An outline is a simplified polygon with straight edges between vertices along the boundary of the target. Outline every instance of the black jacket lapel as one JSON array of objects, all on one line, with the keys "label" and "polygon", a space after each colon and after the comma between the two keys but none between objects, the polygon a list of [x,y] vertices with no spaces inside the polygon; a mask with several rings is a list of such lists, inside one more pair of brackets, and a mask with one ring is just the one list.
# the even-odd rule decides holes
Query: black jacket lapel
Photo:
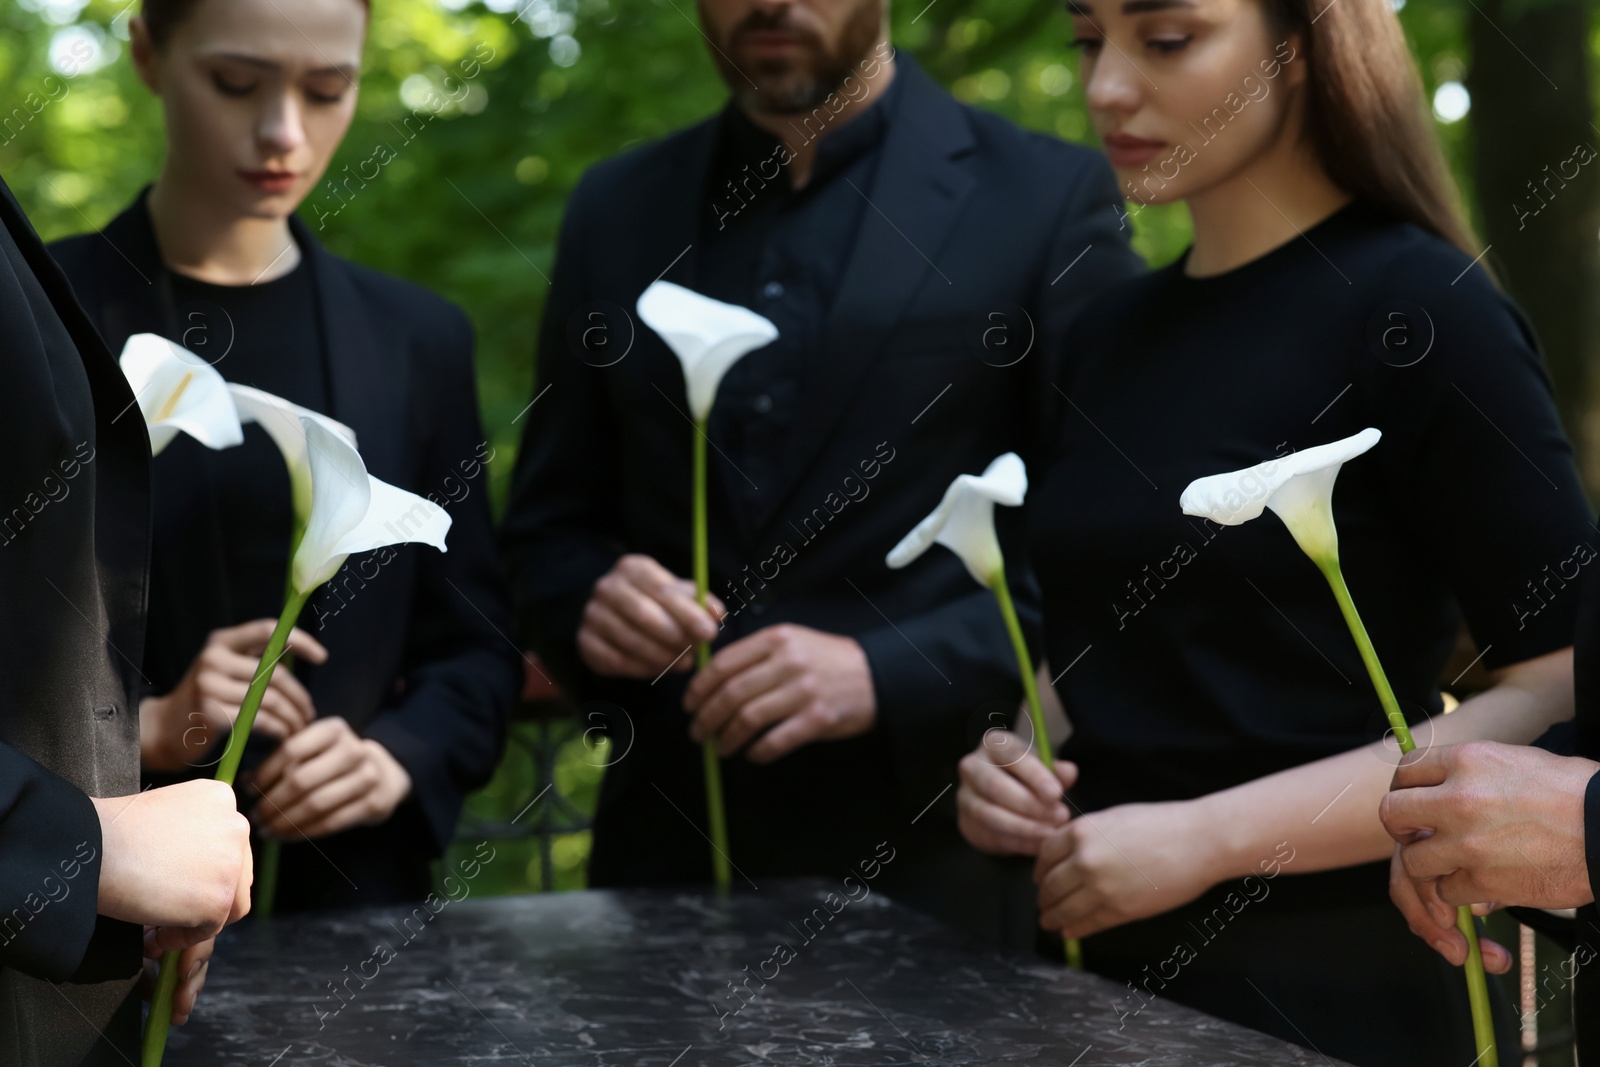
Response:
[{"label": "black jacket lapel", "polygon": [[942,287],[952,284],[937,265],[939,253],[975,180],[956,160],[973,145],[969,126],[958,105],[918,67],[900,54],[895,76],[905,79],[900,106],[891,123],[871,189],[862,191],[867,200],[860,232],[825,328],[825,340],[806,379],[799,425],[805,429],[791,442],[786,483],[773,497],[762,521],[774,514],[853,404],[859,402],[859,388],[915,294],[924,286]]},{"label": "black jacket lapel", "polygon": [[350,266],[326,251],[297,217],[290,218],[291,230],[312,273],[312,283],[317,294],[329,385],[330,409],[326,414],[355,430],[359,450],[369,471],[376,477],[424,494],[431,488],[408,485],[402,463],[405,404],[408,388],[408,363],[398,337],[392,351],[386,351],[386,340],[357,284]]}]

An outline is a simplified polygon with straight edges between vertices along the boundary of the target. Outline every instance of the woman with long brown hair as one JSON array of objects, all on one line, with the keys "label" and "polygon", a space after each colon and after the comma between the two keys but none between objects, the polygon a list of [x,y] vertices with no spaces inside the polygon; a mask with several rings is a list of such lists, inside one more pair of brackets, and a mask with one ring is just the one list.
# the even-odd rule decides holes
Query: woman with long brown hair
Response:
[{"label": "woman with long brown hair", "polygon": [[[1194,223],[1194,243],[1178,262],[1109,291],[1070,330],[1058,447],[1030,494],[1030,545],[1046,599],[1047,655],[1072,728],[1055,778],[1015,738],[982,746],[963,761],[959,807],[968,840],[990,852],[1035,855],[1042,926],[1082,940],[1087,967],[1127,983],[1125,998],[1106,1009],[1125,1018],[1163,995],[1361,1065],[1469,1065],[1475,1058],[1461,963],[1466,939],[1400,886],[1404,916],[1388,900],[1390,842],[1376,814],[1398,758],[1372,687],[1326,582],[1275,517],[1229,527],[1182,515],[1178,498],[1190,482],[1378,427],[1382,441],[1340,473],[1334,498],[1345,575],[1421,746],[1478,738],[1527,743],[1572,713],[1571,649],[1578,569],[1594,558],[1596,537],[1530,331],[1483,268],[1426,114],[1421,83],[1386,0],[1081,0],[1073,6],[1088,107],[1131,205],[1186,201]],[[1491,684],[1445,717],[1439,681],[1464,618]],[[1506,966],[1504,948],[1484,942],[1490,970]]]}]

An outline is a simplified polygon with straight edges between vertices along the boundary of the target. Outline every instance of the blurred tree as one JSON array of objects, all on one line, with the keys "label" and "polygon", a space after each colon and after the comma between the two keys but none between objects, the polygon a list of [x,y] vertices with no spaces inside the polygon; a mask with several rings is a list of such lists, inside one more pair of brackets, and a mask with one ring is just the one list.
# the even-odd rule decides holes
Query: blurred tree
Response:
[{"label": "blurred tree", "polygon": [[1590,66],[1589,4],[1584,0],[1482,0],[1472,6],[1468,30],[1473,60],[1467,81],[1473,111],[1474,169],[1485,240],[1493,247],[1489,258],[1508,291],[1523,305],[1540,336],[1564,421],[1577,450],[1592,495],[1600,487],[1591,367],[1597,354],[1597,286],[1600,276],[1600,132],[1595,129]]}]

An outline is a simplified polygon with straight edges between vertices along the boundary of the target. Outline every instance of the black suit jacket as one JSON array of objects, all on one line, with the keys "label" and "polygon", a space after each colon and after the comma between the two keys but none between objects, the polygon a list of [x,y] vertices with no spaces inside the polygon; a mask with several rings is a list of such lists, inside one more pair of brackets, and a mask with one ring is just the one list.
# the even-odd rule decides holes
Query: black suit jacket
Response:
[{"label": "black suit jacket", "polygon": [[[819,348],[811,354],[783,478],[760,486],[753,506],[732,488],[741,476],[709,450],[710,587],[736,611],[721,637],[722,644],[782,621],[857,638],[870,661],[880,720],[867,736],[809,745],[769,766],[724,761],[733,863],[754,882],[764,874],[842,874],[885,838],[901,845],[909,897],[942,909],[972,861],[946,811],[911,822],[954,781],[956,763],[987,726],[1009,721],[1022,689],[996,602],[948,551],[936,547],[904,572],[887,569],[884,554],[938,503],[949,482],[1012,449],[1028,454],[1053,416],[1052,338],[1089,293],[1140,268],[1120,226],[1120,199],[1102,157],[958,104],[902,54],[896,61],[904,92],[890,123],[860,228]],[[593,167],[569,202],[539,342],[538,381],[503,531],[523,630],[582,696],[609,710],[618,737],[600,799],[590,876],[595,884],[708,880],[699,750],[687,739],[679,674],[651,683],[594,678],[579,666],[574,634],[594,583],[625,551],[649,554],[678,575],[690,574],[691,427],[679,361],[633,314],[637,297],[657,276],[695,288],[699,228],[711,210],[705,182],[718,124],[716,118]],[[999,508],[1017,598],[1032,621],[1038,602],[1016,537],[1019,515]],[[594,327],[611,329],[610,347],[596,351]],[[720,438],[714,409],[709,438]]]},{"label": "black suit jacket", "polygon": [[126,381],[6,187],[0,182],[0,503],[0,1065],[118,1064],[137,1057],[139,1000],[132,992],[142,963],[140,929],[132,924],[96,919],[102,833],[89,797],[130,795],[139,789],[135,688],[141,647],[148,543],[148,437]]},{"label": "black suit jacket", "polygon": [[[1600,761],[1600,575],[1592,571],[1585,577],[1574,644],[1575,720],[1575,754]],[[1568,929],[1569,937],[1533,921],[1568,947],[1575,947],[1575,954],[1559,973],[1574,980],[1572,1000],[1579,1055],[1600,1055],[1600,980],[1595,973],[1600,967],[1600,909],[1593,903],[1577,909],[1576,921]],[[1589,781],[1585,801],[1586,860],[1591,888],[1600,894],[1600,773]],[[1518,909],[1520,919],[1530,921],[1524,909]]]},{"label": "black suit jacket", "polygon": [[[520,689],[521,665],[510,631],[487,498],[486,443],[476,408],[472,328],[461,310],[421,288],[340,259],[324,250],[296,217],[290,223],[318,293],[331,396],[329,415],[354,429],[364,461],[372,475],[446,505],[453,519],[445,553],[417,545],[398,546],[388,563],[380,552],[354,557],[313,599],[300,622],[329,649],[325,665],[298,665],[320,715],[341,715],[362,735],[380,741],[411,774],[414,796],[383,826],[354,829],[311,846],[285,846],[278,895],[285,907],[365,903],[426,893],[426,861],[449,843],[464,795],[489,779],[502,749],[505,719]],[[132,333],[151,332],[182,340],[169,279],[142,196],[100,233],[70,238],[50,246],[109,345],[117,352]],[[174,541],[154,545],[151,595],[164,601],[173,632],[150,634],[151,676],[171,676],[192,660],[208,630],[248,620],[228,617],[220,536],[212,526],[196,526]]]}]

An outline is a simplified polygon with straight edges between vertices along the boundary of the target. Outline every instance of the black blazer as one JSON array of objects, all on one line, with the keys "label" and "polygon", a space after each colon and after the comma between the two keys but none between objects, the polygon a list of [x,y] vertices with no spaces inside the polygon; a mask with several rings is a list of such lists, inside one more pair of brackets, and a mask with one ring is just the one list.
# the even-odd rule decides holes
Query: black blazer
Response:
[{"label": "black blazer", "polygon": [[[330,651],[325,665],[298,665],[320,715],[341,715],[362,735],[380,741],[411,774],[414,795],[384,826],[359,828],[309,846],[285,845],[278,894],[285,907],[371,902],[427,892],[426,862],[450,841],[465,794],[488,780],[502,751],[505,719],[520,689],[521,665],[509,628],[487,497],[486,442],[477,414],[471,326],[462,311],[424,289],[342,260],[323,249],[296,217],[290,223],[317,290],[331,398],[330,416],[352,427],[371,474],[449,507],[453,522],[445,553],[417,545],[399,546],[392,561],[379,566],[376,553],[355,557],[313,598],[301,621]],[[152,332],[181,340],[169,279],[142,196],[99,234],[77,236],[50,246],[107,342],[117,352],[133,332]],[[228,617],[218,530],[198,525],[152,550],[152,598],[161,598],[170,632],[150,634],[147,673],[168,677],[192,660],[209,630],[247,620]]]},{"label": "black blazer", "polygon": [[89,796],[125,796],[139,791],[136,706],[148,546],[148,437],[136,409],[126,381],[4,184],[0,183],[0,575],[0,1064],[48,1066],[129,1062],[137,1058],[139,999],[133,992],[143,959],[138,926],[96,918],[102,833]]},{"label": "black blazer", "polygon": [[[939,547],[902,572],[886,568],[884,554],[936,505],[956,474],[977,472],[1003,451],[1031,452],[1054,417],[1052,338],[1079,304],[1102,285],[1141,269],[1120,225],[1120,198],[1102,157],[957,103],[902,54],[896,60],[903,91],[889,125],[859,233],[805,383],[785,473],[747,506],[728,465],[709,451],[709,529],[712,590],[736,608],[728,583],[756,599],[728,622],[722,643],[784,620],[856,638],[868,654],[879,708],[879,725],[865,737],[810,745],[766,768],[738,758],[724,762],[733,862],[746,874],[841,874],[880,840],[927,832],[931,878],[947,892],[959,842],[950,813],[909,823],[954,781],[956,764],[1000,708],[1007,723],[1021,693],[1016,662],[992,594],[977,585],[954,555]],[[607,702],[619,734],[602,790],[590,874],[595,883],[708,880],[707,845],[695,825],[705,821],[699,750],[687,738],[680,675],[639,683],[593,678],[577,662],[574,634],[594,582],[625,552],[647,553],[681,576],[690,574],[691,433],[678,360],[633,314],[637,297],[657,276],[695,288],[699,228],[709,206],[705,180],[719,122],[715,118],[593,167],[569,201],[539,342],[537,383],[503,532],[523,631],[584,698]],[[1016,538],[1017,509],[999,509],[1015,589],[1032,619],[1038,600]],[[1016,362],[981,343],[992,312],[1013,312],[1012,352],[1023,349],[1022,322],[1037,332],[1030,353]],[[583,331],[606,322],[617,357],[583,359]]]}]

